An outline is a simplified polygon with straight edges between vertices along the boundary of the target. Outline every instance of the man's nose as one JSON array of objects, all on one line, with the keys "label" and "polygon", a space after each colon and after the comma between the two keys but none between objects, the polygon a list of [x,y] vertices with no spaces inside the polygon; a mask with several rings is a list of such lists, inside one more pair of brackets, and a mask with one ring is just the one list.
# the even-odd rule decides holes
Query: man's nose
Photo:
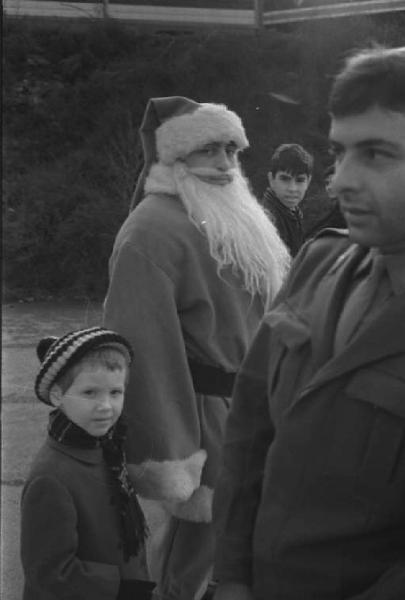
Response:
[{"label": "man's nose", "polygon": [[216,157],[215,165],[217,169],[223,171],[227,171],[233,166],[232,162],[232,158],[228,155],[225,149],[220,149]]},{"label": "man's nose", "polygon": [[349,156],[347,156],[335,164],[335,170],[334,175],[331,181],[330,188],[331,192],[336,195],[344,193],[343,192],[357,189],[359,185],[359,174],[360,176],[359,168]]}]

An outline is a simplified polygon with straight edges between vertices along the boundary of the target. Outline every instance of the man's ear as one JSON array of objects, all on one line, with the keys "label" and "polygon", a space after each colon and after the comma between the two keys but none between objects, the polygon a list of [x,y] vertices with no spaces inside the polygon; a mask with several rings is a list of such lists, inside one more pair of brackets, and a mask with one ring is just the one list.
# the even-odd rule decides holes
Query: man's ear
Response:
[{"label": "man's ear", "polygon": [[59,385],[56,384],[52,386],[52,387],[49,394],[49,399],[53,406],[58,407],[62,404],[63,398],[63,394],[62,390]]},{"label": "man's ear", "polygon": [[273,179],[273,175],[271,171],[269,171],[267,175],[267,177],[270,187],[272,186]]}]

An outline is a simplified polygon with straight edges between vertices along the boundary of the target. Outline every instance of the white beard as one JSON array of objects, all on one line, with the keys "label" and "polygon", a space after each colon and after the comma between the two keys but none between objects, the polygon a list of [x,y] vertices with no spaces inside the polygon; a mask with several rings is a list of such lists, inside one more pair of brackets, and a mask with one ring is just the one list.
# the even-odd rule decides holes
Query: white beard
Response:
[{"label": "white beard", "polygon": [[[192,223],[207,237],[210,253],[217,263],[219,272],[226,267],[230,267],[236,272],[241,274],[245,289],[253,295],[260,293],[267,307],[280,288],[290,265],[290,256],[275,227],[262,207],[250,191],[246,180],[239,169],[232,170],[233,181],[222,186],[204,182],[189,170],[184,163],[179,161],[171,168],[154,165],[150,173],[150,177],[144,191],[156,192],[177,193],[181,200]],[[215,172],[205,169],[192,171],[208,175]]]}]

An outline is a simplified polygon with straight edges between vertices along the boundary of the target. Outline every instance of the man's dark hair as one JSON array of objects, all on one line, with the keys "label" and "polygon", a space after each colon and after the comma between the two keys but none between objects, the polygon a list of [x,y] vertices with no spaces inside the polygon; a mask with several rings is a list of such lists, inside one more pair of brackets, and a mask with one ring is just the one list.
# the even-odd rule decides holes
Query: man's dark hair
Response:
[{"label": "man's dark hair", "polygon": [[359,114],[375,106],[392,111],[405,112],[405,47],[397,48],[385,48],[380,46],[371,49],[367,49],[357,52],[348,58],[342,71],[337,75],[331,91],[329,102],[329,112],[336,117],[341,117]]},{"label": "man's dark hair", "polygon": [[270,171],[274,177],[278,171],[283,171],[295,175],[305,174],[309,176],[312,174],[313,164],[313,158],[300,144],[281,144],[274,152],[270,160]]}]

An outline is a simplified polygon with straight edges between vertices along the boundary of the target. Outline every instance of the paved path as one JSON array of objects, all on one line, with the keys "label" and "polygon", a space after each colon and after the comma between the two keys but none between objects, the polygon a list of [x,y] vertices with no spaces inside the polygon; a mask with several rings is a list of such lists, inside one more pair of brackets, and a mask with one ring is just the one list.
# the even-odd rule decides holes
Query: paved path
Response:
[{"label": "paved path", "polygon": [[35,351],[35,346],[40,338],[47,335],[61,335],[70,330],[99,324],[101,311],[98,303],[91,302],[83,303],[19,303],[3,306],[2,355],[2,462],[1,497],[1,573],[0,594],[1,600],[22,600],[22,572],[19,557],[19,503],[23,482],[33,455],[39,447],[44,437],[49,409],[34,398],[33,386],[34,379],[39,365]]}]

